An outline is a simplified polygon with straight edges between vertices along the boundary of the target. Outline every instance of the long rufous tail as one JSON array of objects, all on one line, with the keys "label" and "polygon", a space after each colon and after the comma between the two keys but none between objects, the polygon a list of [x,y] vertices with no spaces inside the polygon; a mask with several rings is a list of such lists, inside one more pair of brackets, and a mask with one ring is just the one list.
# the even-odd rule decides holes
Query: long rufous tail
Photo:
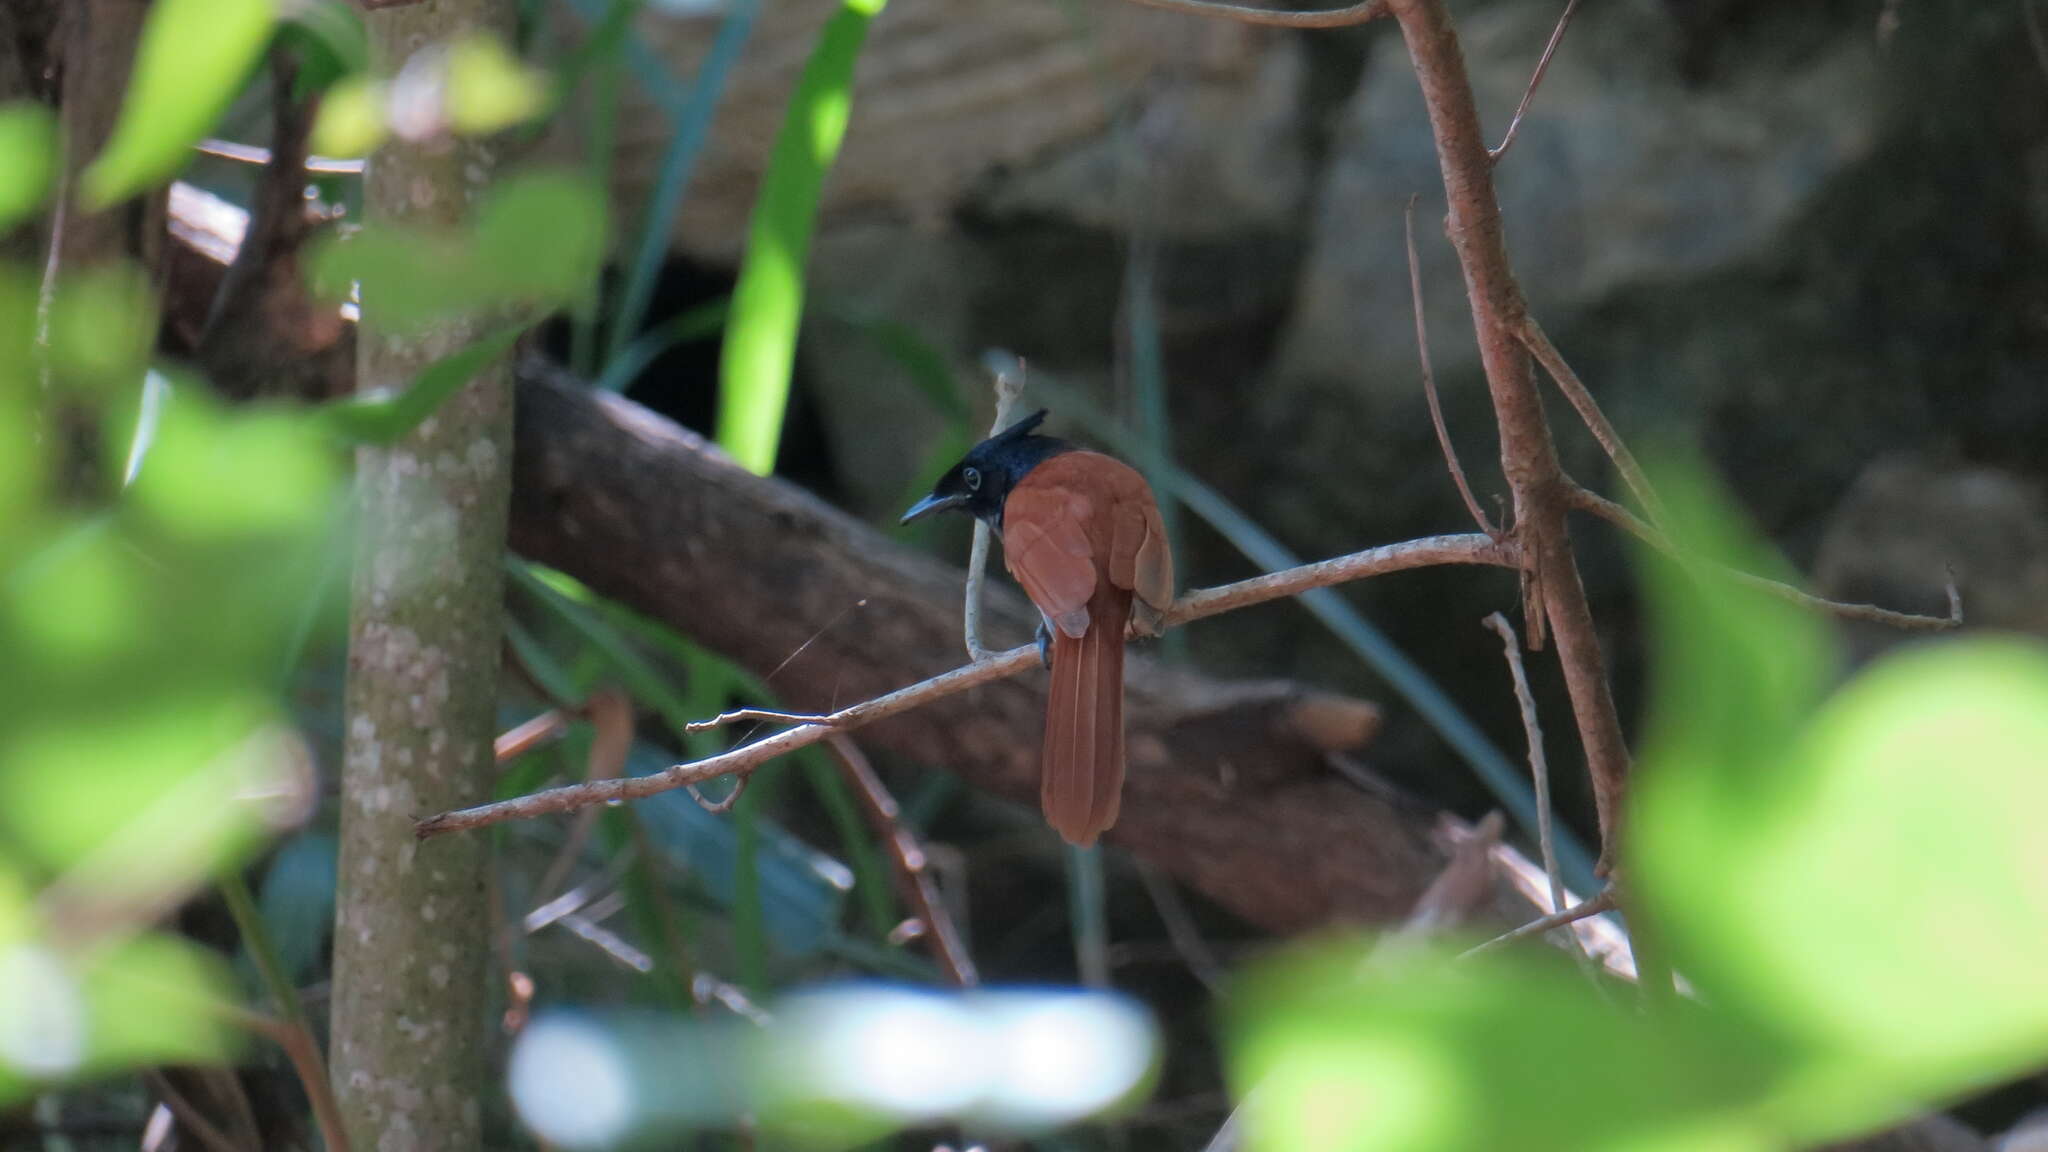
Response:
[{"label": "long rufous tail", "polygon": [[1071,638],[1054,629],[1050,688],[1043,745],[1041,799],[1046,820],[1065,840],[1079,846],[1090,845],[1117,820],[1125,771],[1123,704],[1124,624],[1129,615],[1131,591],[1109,587],[1106,580],[1089,605],[1090,626],[1081,638]]}]

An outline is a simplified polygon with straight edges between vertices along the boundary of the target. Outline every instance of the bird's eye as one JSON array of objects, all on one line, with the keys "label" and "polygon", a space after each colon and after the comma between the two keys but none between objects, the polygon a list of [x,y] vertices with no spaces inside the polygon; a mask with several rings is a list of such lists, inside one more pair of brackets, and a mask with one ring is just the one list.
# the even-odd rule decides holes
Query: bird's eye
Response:
[{"label": "bird's eye", "polygon": [[971,491],[978,491],[981,485],[982,477],[978,469],[970,466],[963,469],[962,478],[967,487]]}]

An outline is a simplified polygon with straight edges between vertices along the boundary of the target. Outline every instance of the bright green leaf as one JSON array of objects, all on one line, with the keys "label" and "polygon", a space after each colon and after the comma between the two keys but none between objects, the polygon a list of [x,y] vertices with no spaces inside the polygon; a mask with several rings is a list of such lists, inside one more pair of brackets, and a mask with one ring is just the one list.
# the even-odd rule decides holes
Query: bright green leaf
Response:
[{"label": "bright green leaf", "polygon": [[1234,1037],[1231,1071],[1253,1152],[1447,1152],[1513,1148],[1515,1152],[1774,1148],[1745,1111],[1768,1086],[1775,1057],[1724,1022],[1683,1002],[1646,1006],[1610,1002],[1566,958],[1540,950],[1461,961],[1439,947],[1368,959],[1365,947],[1325,945],[1259,968],[1230,1003]]},{"label": "bright green leaf", "polygon": [[386,134],[385,112],[388,89],[384,83],[366,75],[352,75],[337,80],[323,96],[310,140],[311,150],[320,155],[343,157],[366,156],[380,144]]},{"label": "bright green leaf", "polygon": [[209,132],[235,95],[267,43],[276,14],[276,0],[159,0],[150,7],[118,124],[105,151],[82,174],[82,192],[88,207],[101,208],[129,197],[176,174],[189,155],[190,146]]},{"label": "bright green leaf", "polygon": [[886,0],[847,0],[828,22],[800,78],[777,138],[750,223],[747,249],[737,283],[721,361],[717,440],[742,465],[762,475],[773,470],[786,410],[803,298],[803,277],[824,179],[838,152],[850,112],[854,67],[871,21]]},{"label": "bright green leaf", "polygon": [[31,102],[0,104],[0,233],[4,233],[39,210],[47,199],[56,170],[57,132],[54,116],[45,108]]},{"label": "bright green leaf", "polygon": [[238,1046],[221,1006],[237,1001],[227,971],[218,957],[187,942],[165,935],[149,934],[99,948],[84,964],[80,974],[90,1013],[89,1069],[104,1070],[142,1065],[218,1063],[228,1058]]},{"label": "bright green leaf", "polygon": [[476,227],[476,252],[483,265],[480,275],[507,297],[551,301],[570,301],[589,292],[606,253],[606,217],[602,192],[585,177],[568,171],[539,171],[508,181],[490,196],[480,210]]},{"label": "bright green leaf", "polygon": [[538,116],[546,107],[550,89],[545,75],[522,64],[497,38],[478,34],[450,44],[446,64],[446,111],[449,124],[459,133],[478,136],[497,132]]}]

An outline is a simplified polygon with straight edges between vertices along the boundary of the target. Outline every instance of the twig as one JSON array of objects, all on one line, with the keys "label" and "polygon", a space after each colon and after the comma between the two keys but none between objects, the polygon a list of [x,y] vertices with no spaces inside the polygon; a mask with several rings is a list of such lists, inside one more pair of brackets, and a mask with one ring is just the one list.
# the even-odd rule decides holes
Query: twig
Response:
[{"label": "twig", "polygon": [[551,709],[499,735],[494,742],[494,760],[501,765],[526,753],[547,740],[560,735],[569,725],[571,717],[560,709]]},{"label": "twig", "polygon": [[1549,931],[1614,909],[1615,903],[1612,891],[1607,890],[1577,905],[1529,922],[1478,945],[1461,954],[1460,959],[1477,956],[1511,942]]},{"label": "twig", "polygon": [[915,836],[903,825],[900,808],[865,755],[849,738],[834,735],[826,745],[859,797],[877,836],[887,844],[902,892],[922,922],[938,963],[956,987],[976,987],[980,982],[978,971],[931,875],[929,858]]},{"label": "twig", "polygon": [[[268,165],[272,158],[272,150],[267,147],[214,138],[204,138],[194,145],[194,150],[202,154],[237,163],[256,165]],[[346,158],[311,155],[307,157],[304,166],[306,172],[320,174],[361,174],[366,162],[360,158]]]},{"label": "twig", "polygon": [[[1023,645],[967,665],[703,760],[674,765],[660,773],[561,787],[487,805],[440,814],[419,822],[414,830],[420,838],[599,804],[641,798],[744,770],[827,738],[1024,671],[1038,662],[1036,645]],[[1310,590],[1388,573],[1440,565],[1463,564],[1518,567],[1515,548],[1477,533],[1425,538],[1396,543],[1183,596],[1163,618],[1161,627],[1171,627]]]},{"label": "twig", "polygon": [[793,713],[757,708],[743,708],[722,713],[712,719],[688,722],[685,726],[685,733],[697,733],[744,721],[759,721],[808,725],[826,725],[831,723],[831,717],[822,715]]},{"label": "twig", "polygon": [[1411,195],[1404,212],[1404,227],[1414,322],[1425,397],[1438,440],[1453,481],[1464,504],[1478,526],[1491,538],[1500,539],[1502,534],[1486,515],[1475,498],[1448,433],[1435,383],[1428,345],[1419,268],[1413,228],[1413,215],[1417,196]]},{"label": "twig", "polygon": [[[1902,612],[1864,603],[1850,603],[1827,599],[1804,591],[1794,586],[1726,566],[1714,565],[1728,577],[1802,607],[1846,619],[1874,623],[1908,631],[1945,631],[1960,627],[1965,621],[1959,589],[1952,579],[1946,585],[1949,613],[1945,617]],[[1573,482],[1568,493],[1572,506],[1612,522],[1656,549],[1674,557],[1684,558],[1661,531],[1620,505]]]},{"label": "twig", "polygon": [[[979,628],[983,586],[992,533],[986,523],[977,518],[974,522],[971,548],[964,592],[963,632],[967,654],[971,661],[986,660],[993,654],[981,645]],[[994,376],[995,412],[989,435],[994,436],[1008,427],[1012,410],[1023,389],[1024,364],[1020,357],[1015,375],[999,370]]]},{"label": "twig", "polygon": [[[623,775],[634,737],[634,714],[631,700],[616,688],[604,688],[592,694],[583,711],[596,729],[587,757],[585,776],[587,780],[610,779]],[[536,889],[537,904],[545,905],[566,887],[570,873],[580,857],[601,811],[593,808],[580,813]]]},{"label": "twig", "polygon": [[[1502,613],[1494,612],[1483,623],[1501,637],[1527,740],[1537,811],[1539,849],[1549,888],[1548,912],[1557,912],[1566,906],[1565,891],[1556,855],[1552,831],[1552,805],[1546,754],[1535,701],[1527,679],[1519,641],[1510,623]],[[1579,944],[1575,933],[1572,943]]]},{"label": "twig", "polygon": [[1524,316],[1519,333],[1520,339],[1554,381],[1615,465],[1632,493],[1645,509],[1653,523],[1661,525],[1668,521],[1663,506],[1640,466],[1583,382],[1570,367],[1533,317]]},{"label": "twig", "polygon": [[1527,87],[1500,144],[1488,152],[1492,162],[1498,163],[1513,143],[1538,87],[1542,81],[1580,0],[1569,0],[1541,55]]},{"label": "twig", "polygon": [[193,1136],[195,1142],[211,1152],[247,1152],[244,1146],[232,1139],[211,1122],[202,1111],[184,1097],[164,1073],[156,1069],[145,1069],[142,1078],[169,1109],[179,1125]]},{"label": "twig", "polygon": [[329,1152],[349,1152],[349,1143],[318,1046],[313,1040],[309,1019],[270,936],[269,929],[240,873],[230,870],[218,886],[261,980],[283,1017],[279,1022],[252,1014],[249,1023],[261,1020],[265,1026],[258,1029],[277,1043],[291,1061],[311,1104],[315,1121]]},{"label": "twig", "polygon": [[1514,500],[1515,536],[1525,583],[1525,621],[1531,647],[1540,648],[1553,636],[1592,784],[1602,841],[1599,872],[1611,870],[1618,842],[1630,757],[1622,735],[1597,632],[1566,523],[1565,480],[1520,332],[1526,327],[1527,305],[1510,266],[1493,174],[1463,53],[1444,0],[1390,0],[1422,90],[1445,185],[1449,234],[1462,268],[1476,336],[1498,424],[1502,468]]},{"label": "twig", "polygon": [[1231,20],[1252,25],[1308,29],[1340,27],[1361,24],[1389,15],[1388,0],[1369,0],[1338,9],[1307,11],[1286,11],[1205,0],[1134,0],[1139,4],[1165,10]]},{"label": "twig", "polygon": [[1454,841],[1448,863],[1417,900],[1407,919],[1374,948],[1374,957],[1383,956],[1392,950],[1436,937],[1466,922],[1478,907],[1492,895],[1493,853],[1498,846],[1506,818],[1496,809]]},{"label": "twig", "polygon": [[714,801],[703,794],[695,784],[685,785],[687,792],[696,803],[707,812],[713,814],[724,814],[730,811],[742,797],[751,778],[751,773],[743,773],[738,775],[731,791],[722,799]]},{"label": "twig", "polygon": [[1173,947],[1185,966],[1212,995],[1221,995],[1225,989],[1226,978],[1223,966],[1195,923],[1186,902],[1170,877],[1150,862],[1140,859],[1136,861],[1138,876],[1158,912]]}]

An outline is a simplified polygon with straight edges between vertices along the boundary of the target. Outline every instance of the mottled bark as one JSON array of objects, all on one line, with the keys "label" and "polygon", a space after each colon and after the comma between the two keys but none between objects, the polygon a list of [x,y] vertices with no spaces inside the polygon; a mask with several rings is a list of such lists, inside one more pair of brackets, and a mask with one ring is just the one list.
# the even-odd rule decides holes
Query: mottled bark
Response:
[{"label": "mottled bark", "polygon": [[[353,588],[332,1012],[332,1065],[337,1093],[355,1148],[383,1152],[476,1149],[480,1141],[479,1095],[484,1085],[488,1017],[486,859],[481,837],[419,845],[410,828],[416,814],[474,802],[486,795],[501,628],[501,566],[508,494],[512,407],[509,373],[500,366],[483,373],[413,433],[387,448],[363,448],[358,457],[359,532]],[[447,224],[461,218],[491,167],[488,145],[444,141],[385,147],[374,156],[366,177],[366,210],[373,220]],[[400,386],[425,365],[477,338],[482,319],[439,322],[424,331],[399,332],[373,296],[365,298],[357,383],[363,390]],[[420,48],[492,21],[500,0],[444,0],[368,14],[374,49],[388,71]]]}]

